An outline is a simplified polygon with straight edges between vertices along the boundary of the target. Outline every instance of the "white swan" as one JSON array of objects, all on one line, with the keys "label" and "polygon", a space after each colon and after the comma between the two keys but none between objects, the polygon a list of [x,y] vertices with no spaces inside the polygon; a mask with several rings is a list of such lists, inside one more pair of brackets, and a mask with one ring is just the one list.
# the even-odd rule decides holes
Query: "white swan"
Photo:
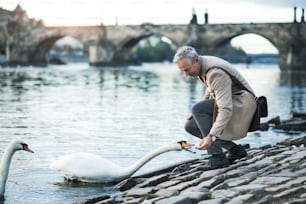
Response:
[{"label": "white swan", "polygon": [[34,153],[28,146],[27,144],[22,141],[16,141],[18,140],[11,142],[7,147],[2,157],[0,165],[0,197],[3,197],[5,191],[5,187],[6,183],[8,177],[10,164],[14,153],[19,150],[24,150],[29,152]]},{"label": "white swan", "polygon": [[54,161],[50,164],[50,168],[58,171],[63,172],[65,179],[69,180],[85,182],[96,183],[104,183],[117,182],[126,179],[132,175],[140,168],[149,161],[155,157],[161,154],[166,152],[178,150],[182,150],[194,145],[188,143],[185,141],[179,141],[181,142],[172,143],[169,145],[163,146],[149,153],[137,161],[133,165],[126,167],[124,167],[117,165],[106,159],[96,155],[87,153],[79,153],[63,156]]}]

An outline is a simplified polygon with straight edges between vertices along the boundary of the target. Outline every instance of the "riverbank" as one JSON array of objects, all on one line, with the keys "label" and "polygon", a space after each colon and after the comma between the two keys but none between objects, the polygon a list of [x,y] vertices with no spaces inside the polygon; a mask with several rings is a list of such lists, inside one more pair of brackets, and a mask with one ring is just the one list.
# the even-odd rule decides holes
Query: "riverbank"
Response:
[{"label": "riverbank", "polygon": [[197,167],[203,165],[209,161],[208,157],[203,158],[177,166],[154,175],[130,178],[118,184],[116,187],[121,193],[115,196],[103,195],[93,198],[80,201],[78,204],[134,203],[143,203],[170,204],[174,203],[181,204],[197,204],[245,203],[306,203],[306,137],[291,138],[281,141],[274,146],[268,145],[257,148],[247,148],[248,156],[238,161],[229,167],[215,170],[205,171],[197,170]]},{"label": "riverbank", "polygon": [[265,131],[271,128],[288,131],[296,131],[300,132],[302,131],[306,131],[306,113],[302,112],[291,112],[291,118],[287,120],[281,120],[279,115],[273,118],[272,118],[265,123],[261,123],[260,129],[261,131]]}]

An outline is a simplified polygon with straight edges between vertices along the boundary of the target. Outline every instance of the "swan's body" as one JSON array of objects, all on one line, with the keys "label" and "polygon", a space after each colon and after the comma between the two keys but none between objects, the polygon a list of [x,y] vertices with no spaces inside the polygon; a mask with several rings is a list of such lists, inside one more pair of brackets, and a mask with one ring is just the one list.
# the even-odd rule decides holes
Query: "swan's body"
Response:
[{"label": "swan's body", "polygon": [[6,182],[8,177],[10,164],[14,153],[19,150],[23,150],[34,153],[33,152],[33,151],[29,149],[28,145],[25,143],[21,141],[14,141],[10,143],[6,149],[2,157],[0,165],[0,197],[2,197],[4,195]]},{"label": "swan's body", "polygon": [[63,156],[51,163],[50,168],[63,172],[66,179],[71,180],[75,180],[85,182],[93,182],[102,183],[117,182],[127,178],[134,174],[136,171],[149,161],[155,157],[163,153],[171,151],[180,150],[184,149],[186,147],[192,145],[183,141],[183,142],[172,143],[172,144],[158,148],[159,149],[154,150],[137,161],[132,165],[127,167],[123,167],[116,164],[102,157],[93,154],[83,153],[79,153]]}]

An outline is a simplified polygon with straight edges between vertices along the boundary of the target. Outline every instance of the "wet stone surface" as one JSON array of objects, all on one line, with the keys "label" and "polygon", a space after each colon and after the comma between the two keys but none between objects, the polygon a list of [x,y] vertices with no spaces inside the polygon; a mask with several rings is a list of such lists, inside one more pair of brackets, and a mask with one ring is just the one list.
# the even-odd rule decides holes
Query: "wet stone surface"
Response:
[{"label": "wet stone surface", "polygon": [[152,204],[197,204],[252,203],[306,203],[306,136],[297,138],[284,140],[273,146],[266,146],[258,148],[251,148],[247,149],[248,155],[247,157],[237,161],[232,165],[226,168],[207,171],[197,170],[197,167],[206,164],[210,158],[205,158],[185,163],[170,170],[149,177],[145,176],[141,178],[130,178],[119,183],[116,187],[121,193],[115,196],[99,195],[95,198],[79,201],[79,204],[135,203]]}]

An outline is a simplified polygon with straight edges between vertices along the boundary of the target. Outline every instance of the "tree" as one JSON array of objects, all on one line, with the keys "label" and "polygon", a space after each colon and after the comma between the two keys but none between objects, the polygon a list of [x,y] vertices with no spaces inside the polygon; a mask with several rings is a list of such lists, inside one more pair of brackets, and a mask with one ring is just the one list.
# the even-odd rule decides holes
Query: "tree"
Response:
[{"label": "tree", "polygon": [[132,49],[132,56],[137,56],[137,60],[141,62],[155,62],[172,61],[173,55],[175,54],[175,50],[174,49],[169,43],[165,42],[160,39],[154,46],[151,41],[148,37],[147,39],[145,39],[144,43],[138,43],[138,45]]}]

